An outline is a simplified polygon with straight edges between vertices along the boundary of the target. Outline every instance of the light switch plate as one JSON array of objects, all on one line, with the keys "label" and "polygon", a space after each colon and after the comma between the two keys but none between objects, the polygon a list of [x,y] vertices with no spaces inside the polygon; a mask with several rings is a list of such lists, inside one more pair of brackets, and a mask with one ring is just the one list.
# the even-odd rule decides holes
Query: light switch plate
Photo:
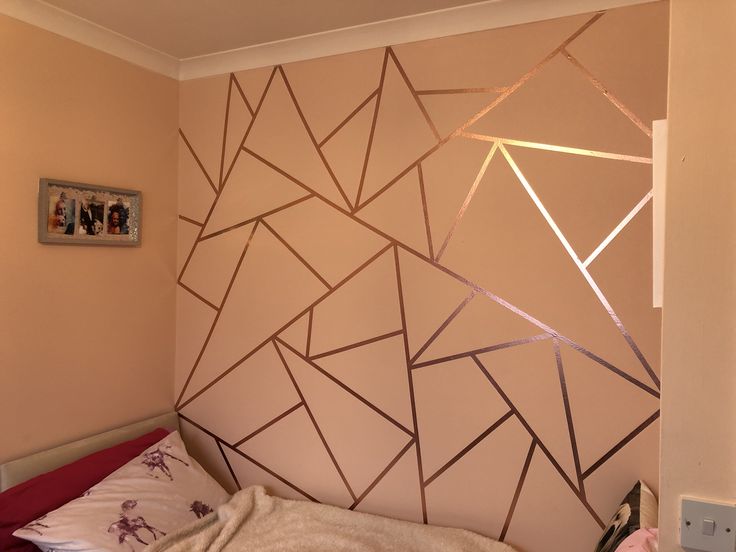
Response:
[{"label": "light switch plate", "polygon": [[[706,499],[686,497],[682,497],[681,512],[680,540],[681,546],[687,550],[710,552],[736,552],[736,501],[732,502],[713,501]],[[713,535],[707,535],[704,531],[710,525],[704,520],[710,520],[714,522]]]}]

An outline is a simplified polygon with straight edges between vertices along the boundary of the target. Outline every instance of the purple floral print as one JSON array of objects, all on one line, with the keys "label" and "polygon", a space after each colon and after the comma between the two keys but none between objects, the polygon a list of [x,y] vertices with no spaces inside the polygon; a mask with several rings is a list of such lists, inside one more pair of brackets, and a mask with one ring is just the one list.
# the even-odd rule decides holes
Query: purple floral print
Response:
[{"label": "purple floral print", "polygon": [[153,473],[157,468],[173,482],[173,477],[170,468],[168,467],[166,457],[173,459],[187,466],[190,465],[166,451],[167,449],[171,449],[172,445],[163,445],[152,451],[144,454],[143,455],[142,463],[149,468],[149,474],[153,477],[157,478],[159,477]]},{"label": "purple floral print", "polygon": [[139,536],[138,532],[144,529],[152,535],[154,540],[157,540],[158,536],[165,536],[165,533],[148,524],[142,516],[133,517],[132,511],[137,505],[137,500],[127,500],[121,504],[120,520],[110,525],[107,532],[118,536],[118,544],[127,544],[131,551],[135,551],[134,545],[126,540],[132,538],[144,545],[149,544]]},{"label": "purple floral print", "polygon": [[213,511],[211,507],[205,503],[200,501],[196,500],[190,505],[190,510],[195,514],[198,519],[203,517],[207,515]]},{"label": "purple floral print", "polygon": [[49,526],[41,522],[48,516],[44,515],[34,521],[30,523],[23,527],[23,529],[37,533],[39,535],[43,535],[43,532],[39,528],[49,529]]}]

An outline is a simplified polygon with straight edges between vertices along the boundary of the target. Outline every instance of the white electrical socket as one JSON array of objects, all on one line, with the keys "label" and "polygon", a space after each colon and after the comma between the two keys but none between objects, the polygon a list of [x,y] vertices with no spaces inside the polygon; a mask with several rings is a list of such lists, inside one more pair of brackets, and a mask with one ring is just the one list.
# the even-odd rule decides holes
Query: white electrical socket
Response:
[{"label": "white electrical socket", "polygon": [[709,552],[736,552],[736,501],[730,503],[690,497],[682,497],[681,509],[680,540],[681,546],[687,550]]}]

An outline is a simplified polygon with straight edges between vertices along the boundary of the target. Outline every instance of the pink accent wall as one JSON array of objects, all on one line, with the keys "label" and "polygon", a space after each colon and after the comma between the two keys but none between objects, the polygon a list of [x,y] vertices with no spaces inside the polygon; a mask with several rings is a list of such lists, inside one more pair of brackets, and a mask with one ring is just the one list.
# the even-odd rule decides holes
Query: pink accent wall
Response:
[{"label": "pink accent wall", "polygon": [[[176,395],[185,430],[211,468],[233,487],[260,483],[278,494],[441,525],[461,526],[506,541],[525,551],[590,551],[623,496],[639,478],[658,489],[660,314],[651,307],[651,120],[666,117],[667,51],[667,3],[654,4],[434,40],[184,82],[180,86],[179,228]],[[630,223],[609,236],[632,213]]]},{"label": "pink accent wall", "polygon": [[[3,214],[0,218],[0,445],[0,462],[165,411],[172,407],[175,295],[177,83],[92,49],[4,16],[0,16],[0,165],[2,169]],[[133,248],[40,245],[37,241],[37,196],[40,177],[45,177],[142,190],[143,197],[142,246]]]}]

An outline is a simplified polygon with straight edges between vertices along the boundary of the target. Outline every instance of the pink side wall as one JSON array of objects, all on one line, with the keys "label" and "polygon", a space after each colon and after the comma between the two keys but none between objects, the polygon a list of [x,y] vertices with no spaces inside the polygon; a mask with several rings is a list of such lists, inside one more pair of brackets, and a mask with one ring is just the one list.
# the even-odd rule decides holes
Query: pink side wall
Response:
[{"label": "pink side wall", "polygon": [[[172,406],[175,295],[177,83],[95,50],[4,16],[0,16],[0,153],[3,212],[0,223],[0,462],[169,410]],[[141,247],[129,248],[42,245],[37,242],[37,187],[41,177],[136,189],[143,192],[143,241]]]}]

